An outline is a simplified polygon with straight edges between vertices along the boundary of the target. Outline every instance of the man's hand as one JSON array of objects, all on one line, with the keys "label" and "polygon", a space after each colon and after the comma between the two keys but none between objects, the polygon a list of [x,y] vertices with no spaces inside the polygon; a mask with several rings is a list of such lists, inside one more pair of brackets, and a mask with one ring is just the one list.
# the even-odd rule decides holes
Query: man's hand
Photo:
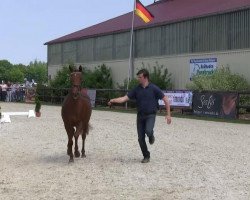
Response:
[{"label": "man's hand", "polygon": [[171,123],[171,116],[167,115],[166,114],[165,119],[168,125],[169,124]]},{"label": "man's hand", "polygon": [[111,103],[112,99],[110,99],[110,102],[109,100],[108,104],[110,107],[112,105],[112,101]]}]

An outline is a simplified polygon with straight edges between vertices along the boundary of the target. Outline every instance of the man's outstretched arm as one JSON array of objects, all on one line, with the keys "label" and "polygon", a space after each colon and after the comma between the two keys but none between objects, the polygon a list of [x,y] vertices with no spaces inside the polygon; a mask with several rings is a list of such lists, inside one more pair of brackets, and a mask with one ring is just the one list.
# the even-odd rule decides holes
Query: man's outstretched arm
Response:
[{"label": "man's outstretched arm", "polygon": [[167,124],[170,124],[171,123],[171,119],[170,104],[167,96],[164,96],[162,100],[163,100],[165,104],[166,112],[167,113],[165,118],[167,122]]},{"label": "man's outstretched arm", "polygon": [[108,103],[109,107],[112,103],[123,103],[129,100],[128,96],[126,94],[125,96],[112,99],[110,99],[110,101]]}]

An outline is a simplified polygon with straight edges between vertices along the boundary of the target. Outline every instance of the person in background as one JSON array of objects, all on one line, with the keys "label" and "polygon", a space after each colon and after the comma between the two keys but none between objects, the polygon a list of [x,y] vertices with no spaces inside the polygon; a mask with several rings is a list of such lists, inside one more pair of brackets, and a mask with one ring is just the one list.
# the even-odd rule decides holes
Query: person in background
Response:
[{"label": "person in background", "polygon": [[7,91],[7,87],[8,87],[6,83],[3,81],[2,82],[2,101],[6,101]]},{"label": "person in background", "polygon": [[12,91],[12,86],[11,82],[8,81],[7,84],[7,95],[6,100],[7,102],[11,102],[12,100],[11,89]]},{"label": "person in background", "polygon": [[0,101],[2,101],[2,83],[0,83]]},{"label": "person in background", "polygon": [[20,84],[16,84],[16,88],[15,86],[16,92],[15,91],[16,95],[16,101],[18,101],[18,103],[21,99],[21,89]]},{"label": "person in background", "polygon": [[148,136],[150,144],[153,144],[155,140],[154,133],[153,129],[154,129],[156,115],[158,108],[158,100],[161,99],[164,101],[166,110],[166,117],[165,117],[167,124],[171,124],[171,120],[170,105],[167,96],[165,96],[159,87],[149,81],[149,73],[146,69],[142,69],[138,71],[137,76],[139,83],[139,85],[130,91],[125,96],[112,99],[108,103],[109,107],[114,103],[123,103],[131,99],[135,99],[137,107],[137,126],[138,140],[144,159],[140,162],[144,163],[148,163],[150,160],[150,153],[148,150],[145,138]]}]

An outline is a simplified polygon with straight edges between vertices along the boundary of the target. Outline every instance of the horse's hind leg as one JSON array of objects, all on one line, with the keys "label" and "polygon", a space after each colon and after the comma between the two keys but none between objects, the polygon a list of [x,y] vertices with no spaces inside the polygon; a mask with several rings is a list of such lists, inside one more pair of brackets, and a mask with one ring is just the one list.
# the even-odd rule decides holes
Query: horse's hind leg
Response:
[{"label": "horse's hind leg", "polygon": [[75,152],[74,153],[75,157],[80,157],[80,153],[78,149],[78,139],[79,135],[74,135],[75,141]]},{"label": "horse's hind leg", "polygon": [[74,128],[68,125],[65,125],[65,128],[67,132],[68,138],[67,153],[70,157],[69,162],[74,162],[72,150],[73,142],[72,138],[73,139],[74,132]]},{"label": "horse's hind leg", "polygon": [[80,157],[85,158],[86,157],[85,150],[85,142],[86,136],[86,132],[83,132],[82,137],[82,149],[81,153],[82,151],[82,156]]}]

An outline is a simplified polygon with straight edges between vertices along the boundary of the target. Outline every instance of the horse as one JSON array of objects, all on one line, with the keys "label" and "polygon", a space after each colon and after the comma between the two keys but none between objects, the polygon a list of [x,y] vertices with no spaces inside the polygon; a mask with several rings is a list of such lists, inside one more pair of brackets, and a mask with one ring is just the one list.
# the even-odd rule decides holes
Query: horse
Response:
[{"label": "horse", "polygon": [[62,105],[61,114],[68,137],[67,153],[70,157],[69,162],[74,162],[72,149],[73,143],[73,136],[75,140],[75,146],[74,157],[80,157],[80,153],[78,149],[78,138],[80,134],[82,137],[82,147],[81,156],[82,158],[86,157],[85,152],[85,142],[86,136],[89,131],[89,122],[91,115],[92,111],[90,98],[88,96],[85,90],[81,88],[82,76],[82,66],[79,66],[79,70],[75,69],[71,66],[69,66],[70,74],[71,89],[70,89],[68,94],[65,98]]}]

